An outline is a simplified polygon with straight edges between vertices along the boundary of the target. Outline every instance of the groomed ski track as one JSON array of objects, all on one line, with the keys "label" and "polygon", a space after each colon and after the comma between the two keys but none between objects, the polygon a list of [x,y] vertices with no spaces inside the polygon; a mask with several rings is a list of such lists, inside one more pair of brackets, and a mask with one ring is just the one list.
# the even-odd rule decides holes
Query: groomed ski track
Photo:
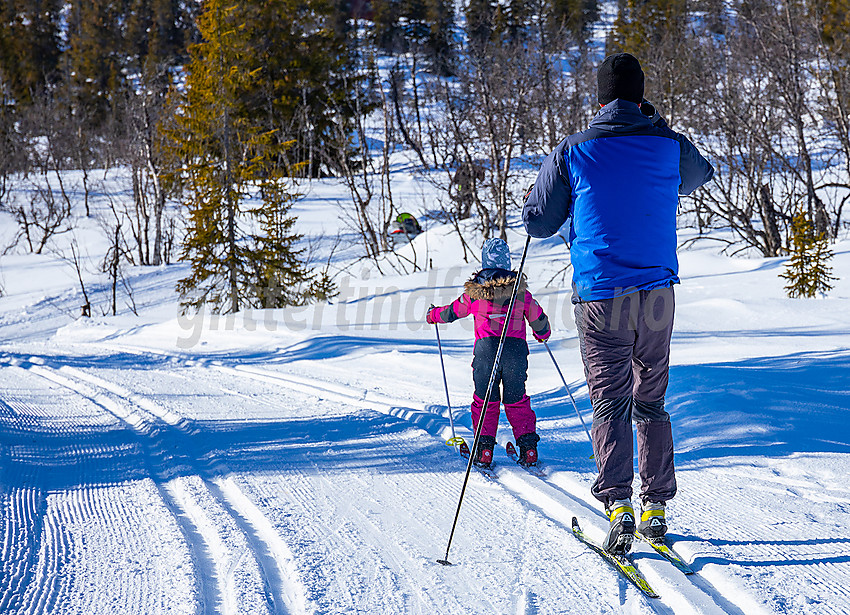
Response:
[{"label": "groomed ski track", "polygon": [[[194,567],[195,600],[188,600],[185,591],[169,598],[180,604],[180,612],[218,613],[308,613],[301,586],[296,583],[291,554],[257,508],[228,476],[228,469],[213,455],[191,457],[193,432],[184,420],[116,384],[69,367],[55,368],[47,366],[39,357],[10,369],[37,375],[79,397],[89,409],[99,409],[125,424],[133,432],[132,455],[141,461],[148,475],[144,482],[151,482],[189,549]],[[19,612],[65,612],[79,607],[69,595],[73,577],[58,573],[49,576],[52,585],[65,583],[67,596],[47,602],[41,598],[27,601],[33,606],[20,605]],[[113,523],[104,525],[114,530],[123,527],[121,517],[129,507],[110,503],[105,505],[118,508]],[[59,555],[43,559],[56,569],[69,563]],[[162,528],[153,528],[147,538],[158,541]],[[133,551],[147,551],[146,541],[141,538]],[[87,519],[90,515],[82,513],[75,523]],[[80,454],[78,460],[85,469],[85,458]],[[111,458],[116,450],[110,449],[104,452]],[[157,592],[139,590],[140,596]],[[96,603],[91,610],[98,611]]]},{"label": "groomed ski track", "polygon": [[[47,357],[18,358],[7,370],[37,391],[36,376],[77,407],[85,407],[130,442],[126,460],[143,459],[146,476],[139,479],[149,496],[157,495],[173,528],[159,527],[146,539],[178,543],[193,573],[183,576],[183,603],[173,612],[276,613],[384,612],[579,613],[601,612],[766,614],[767,610],[719,566],[704,566],[697,575],[687,578],[645,545],[635,544],[634,561],[662,598],[650,601],[571,536],[570,519],[578,515],[590,536],[604,532],[604,518],[582,485],[552,462],[546,465],[548,476],[542,480],[513,465],[500,449],[498,483],[473,475],[450,559],[457,565],[444,569],[433,562],[443,554],[465,463],[439,442],[450,435],[447,417],[427,406],[330,381],[282,371],[271,366],[231,364],[120,347],[121,360],[104,362],[125,368],[83,368],[84,362]],[[54,545],[28,557],[27,571],[8,575],[35,597],[17,601],[19,613],[54,612],[49,605],[73,604],[72,613],[86,610],[75,602],[74,588],[57,569],[68,564],[66,547],[53,529],[59,524],[44,510],[47,490],[35,487],[9,498],[21,509],[19,526],[30,526],[30,536],[4,540],[5,551],[49,537]],[[208,422],[225,421],[229,411],[221,402],[243,400],[251,411],[241,410],[240,422],[259,421],[256,433],[218,441],[205,439],[204,418],[195,414],[205,398],[219,400]],[[302,440],[280,413],[297,408],[320,408],[337,419]],[[322,446],[351,421],[362,427],[361,450]],[[683,540],[674,546],[689,561],[696,555]],[[134,362],[162,364],[163,369],[127,369]],[[137,594],[156,594],[153,588],[135,587]],[[261,447],[264,429],[273,447]],[[469,587],[482,588],[470,596]]]}]

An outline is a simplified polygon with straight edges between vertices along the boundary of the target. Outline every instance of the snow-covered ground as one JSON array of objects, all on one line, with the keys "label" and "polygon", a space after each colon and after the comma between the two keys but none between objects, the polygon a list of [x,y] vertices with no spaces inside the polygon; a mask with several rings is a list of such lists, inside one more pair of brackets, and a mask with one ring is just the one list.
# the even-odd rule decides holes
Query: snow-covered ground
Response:
[{"label": "snow-covered ground", "polygon": [[[727,613],[850,614],[850,239],[835,244],[834,273],[841,278],[826,298],[794,301],[783,297],[782,260],[719,256],[713,243],[682,252],[668,405],[674,424],[680,493],[670,506],[672,544],[697,573],[687,578],[645,546],[635,545],[634,561],[662,598],[647,599],[571,535],[570,519],[577,515],[590,536],[602,537],[606,519],[588,491],[595,474],[588,441],[546,350],[533,343],[528,386],[538,416],[546,478],[532,477],[497,451],[497,482],[472,473],[449,557],[455,566],[441,567],[466,464],[445,443],[449,422],[434,328],[422,322],[427,305],[452,300],[476,264],[463,262],[456,235],[434,222],[404,250],[423,270],[382,276],[360,262],[349,243],[336,262],[341,295],[330,304],[225,317],[179,315],[173,284],[187,272],[183,265],[129,271],[139,315],[100,316],[107,290],[90,269],[96,317],[78,320],[81,301],[74,271],[57,257],[11,254],[0,258],[0,569],[0,613],[484,613]],[[586,419],[591,420],[567,286],[559,272],[567,263],[561,240],[532,241],[527,266],[531,288],[555,325],[551,347]],[[469,322],[440,327],[453,415],[460,433],[469,436],[472,338]],[[337,233],[339,186],[317,182],[298,206],[299,230],[310,235]],[[396,197],[419,216],[425,190],[401,174]],[[82,220],[78,239],[96,262],[106,251],[93,222]],[[517,261],[525,236],[518,230],[509,236]],[[2,218],[3,241],[14,230]],[[499,443],[507,442],[510,431],[503,423]]]}]

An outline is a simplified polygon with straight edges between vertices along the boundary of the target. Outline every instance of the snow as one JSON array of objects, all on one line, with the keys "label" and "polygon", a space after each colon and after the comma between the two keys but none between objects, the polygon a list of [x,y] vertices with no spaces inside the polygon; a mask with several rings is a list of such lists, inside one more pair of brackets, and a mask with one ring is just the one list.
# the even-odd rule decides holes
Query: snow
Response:
[{"label": "snow", "polygon": [[[369,266],[338,214],[346,189],[329,179],[302,186],[306,196],[296,204],[297,230],[314,239],[320,263],[337,233],[344,242],[331,261],[342,294],[327,304],[223,316],[180,314],[173,284],[188,272],[183,264],[129,269],[139,315],[122,306],[118,317],[102,316],[108,290],[96,267],[108,247],[96,222],[77,213],[75,236],[91,260],[85,274],[96,310],[93,319],[78,318],[81,299],[75,271],[54,252],[37,255],[10,253],[0,258],[0,580],[0,612],[19,613],[706,613],[850,613],[850,425],[850,239],[834,244],[835,288],[825,297],[809,300],[784,298],[781,258],[731,258],[706,241],[682,252],[668,404],[674,427],[680,492],[669,507],[672,545],[697,572],[687,578],[644,545],[635,544],[634,561],[662,598],[647,599],[571,535],[570,519],[577,516],[590,537],[601,538],[606,518],[588,490],[595,474],[587,437],[545,349],[532,342],[528,386],[536,410],[547,477],[540,479],[511,464],[500,447],[496,482],[472,473],[449,556],[453,567],[441,567],[466,463],[442,442],[451,434],[434,329],[422,320],[427,306],[451,301],[476,267],[475,254],[464,263],[455,231],[424,216],[433,188],[399,167],[394,194],[428,229],[400,251],[420,269]],[[590,411],[572,316],[564,243],[556,239],[531,242],[526,266],[531,288],[553,322],[552,350],[588,423]],[[451,405],[459,434],[470,436],[472,323],[440,326]],[[525,239],[515,216],[509,238],[517,262]],[[0,240],[6,245],[15,229],[11,218],[1,213]],[[503,421],[498,440],[506,444],[511,431]]]}]

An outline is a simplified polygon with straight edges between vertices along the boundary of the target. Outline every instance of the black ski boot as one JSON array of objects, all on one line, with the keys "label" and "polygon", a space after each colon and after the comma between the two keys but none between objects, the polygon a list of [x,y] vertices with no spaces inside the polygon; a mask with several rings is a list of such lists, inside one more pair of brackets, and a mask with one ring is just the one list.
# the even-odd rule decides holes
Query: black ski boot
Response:
[{"label": "black ski boot", "polygon": [[495,437],[481,435],[478,444],[473,460],[473,464],[478,467],[485,468],[490,468],[493,460],[493,452],[496,442]]},{"label": "black ski boot", "polygon": [[647,501],[642,503],[641,510],[641,520],[636,530],[651,541],[661,541],[666,533],[667,529],[665,514],[665,502],[655,502]]},{"label": "black ski boot", "polygon": [[609,517],[610,525],[609,530],[603,543],[603,548],[612,554],[623,555],[630,550],[636,529],[634,511],[629,499],[614,501],[610,506],[606,507],[606,513]]},{"label": "black ski boot", "polygon": [[518,437],[516,442],[519,447],[519,454],[517,463],[525,467],[535,466],[538,461],[537,443],[539,442],[540,438],[538,434],[531,432]]}]

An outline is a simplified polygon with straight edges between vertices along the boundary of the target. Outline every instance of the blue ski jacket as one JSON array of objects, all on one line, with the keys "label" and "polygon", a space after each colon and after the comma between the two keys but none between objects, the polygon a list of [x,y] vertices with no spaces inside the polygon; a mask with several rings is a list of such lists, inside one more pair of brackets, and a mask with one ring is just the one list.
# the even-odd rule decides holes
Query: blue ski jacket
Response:
[{"label": "blue ski jacket", "polygon": [[573,276],[573,303],[595,301],[678,283],[676,220],[679,195],[688,195],[713,177],[714,169],[686,137],[671,130],[657,113],[651,118],[644,115],[637,104],[618,98],[602,108],[585,131],[566,137],[544,161],[523,209],[524,226],[529,235],[539,238],[551,237],[570,219],[569,239]]}]

